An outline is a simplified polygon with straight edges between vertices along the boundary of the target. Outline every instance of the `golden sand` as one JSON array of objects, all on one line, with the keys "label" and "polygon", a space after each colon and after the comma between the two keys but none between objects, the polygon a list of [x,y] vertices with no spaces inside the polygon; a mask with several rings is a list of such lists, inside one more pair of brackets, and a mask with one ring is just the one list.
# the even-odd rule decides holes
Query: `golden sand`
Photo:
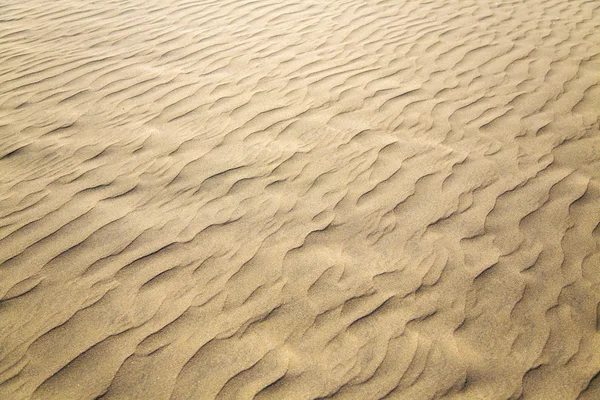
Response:
[{"label": "golden sand", "polygon": [[450,0],[144,1],[5,0],[0,5],[0,399],[394,399],[600,399],[600,0]]}]

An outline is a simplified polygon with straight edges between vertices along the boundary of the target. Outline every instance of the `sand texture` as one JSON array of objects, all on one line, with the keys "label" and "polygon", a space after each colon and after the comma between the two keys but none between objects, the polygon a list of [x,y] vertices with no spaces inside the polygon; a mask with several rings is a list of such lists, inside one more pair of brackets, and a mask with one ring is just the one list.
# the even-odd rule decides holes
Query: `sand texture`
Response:
[{"label": "sand texture", "polygon": [[290,0],[100,0],[2,0],[0,8],[0,399],[236,399],[494,399],[600,400],[600,0]]}]

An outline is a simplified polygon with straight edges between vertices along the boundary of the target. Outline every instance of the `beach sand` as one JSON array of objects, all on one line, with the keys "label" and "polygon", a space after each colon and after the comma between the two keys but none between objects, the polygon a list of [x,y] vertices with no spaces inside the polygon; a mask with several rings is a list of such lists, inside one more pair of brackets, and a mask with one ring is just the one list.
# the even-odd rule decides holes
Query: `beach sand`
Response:
[{"label": "beach sand", "polygon": [[0,3],[0,399],[431,399],[600,399],[600,0],[481,0],[364,0],[76,1],[5,0]]}]

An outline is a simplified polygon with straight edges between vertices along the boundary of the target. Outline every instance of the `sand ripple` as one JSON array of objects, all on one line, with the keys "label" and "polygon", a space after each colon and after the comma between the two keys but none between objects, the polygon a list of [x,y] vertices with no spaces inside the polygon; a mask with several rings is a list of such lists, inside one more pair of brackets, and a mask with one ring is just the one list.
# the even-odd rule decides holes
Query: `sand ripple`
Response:
[{"label": "sand ripple", "polygon": [[6,0],[0,6],[0,399],[519,399],[599,399],[600,395],[600,1],[592,0],[272,1],[164,1],[152,0],[72,1]]}]

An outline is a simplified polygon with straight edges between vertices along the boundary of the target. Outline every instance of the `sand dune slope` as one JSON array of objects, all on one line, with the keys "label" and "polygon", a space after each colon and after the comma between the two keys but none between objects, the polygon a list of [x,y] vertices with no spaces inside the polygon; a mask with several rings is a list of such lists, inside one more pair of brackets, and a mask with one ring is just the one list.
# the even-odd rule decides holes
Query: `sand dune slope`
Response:
[{"label": "sand dune slope", "polygon": [[0,399],[577,399],[600,399],[600,0],[433,0],[233,1],[151,0],[73,1],[8,0],[0,2]]}]

